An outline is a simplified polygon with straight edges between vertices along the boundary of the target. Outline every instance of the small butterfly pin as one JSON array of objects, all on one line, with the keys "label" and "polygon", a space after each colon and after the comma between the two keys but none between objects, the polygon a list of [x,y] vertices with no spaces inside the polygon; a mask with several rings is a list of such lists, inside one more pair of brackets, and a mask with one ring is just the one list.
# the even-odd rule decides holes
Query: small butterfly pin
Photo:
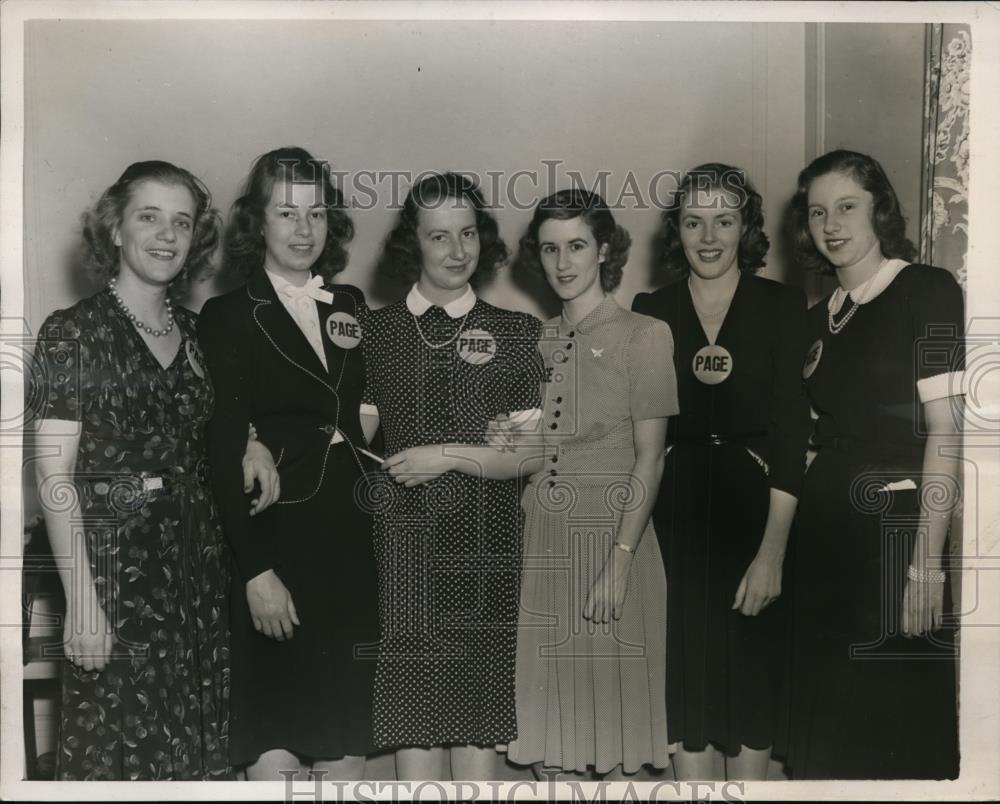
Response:
[{"label": "small butterfly pin", "polygon": [[598,358],[602,357],[604,349],[603,348],[599,349],[592,348],[591,346],[591,350],[594,358]]}]

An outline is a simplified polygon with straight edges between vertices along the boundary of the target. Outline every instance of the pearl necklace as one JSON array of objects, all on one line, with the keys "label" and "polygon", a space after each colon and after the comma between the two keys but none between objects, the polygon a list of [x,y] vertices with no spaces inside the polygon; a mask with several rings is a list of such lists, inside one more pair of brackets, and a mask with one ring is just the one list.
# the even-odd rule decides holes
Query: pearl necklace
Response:
[{"label": "pearl necklace", "polygon": [[419,323],[419,318],[411,312],[418,334],[425,345],[432,349],[440,349],[454,342],[462,331],[466,320],[471,312],[471,310],[462,318],[454,335],[442,343],[436,344],[430,342],[423,333]]},{"label": "pearl necklace", "polygon": [[834,323],[834,315],[832,309],[828,309],[828,327],[831,334],[838,334],[847,324],[861,305],[852,298],[851,300],[853,305],[850,309],[838,323]]},{"label": "pearl necklace", "polygon": [[116,285],[116,278],[109,279],[109,290],[122,311],[133,324],[140,330],[154,337],[162,337],[170,334],[174,328],[175,324],[172,309],[172,305],[168,297],[165,297],[165,301],[168,324],[161,330],[155,330],[137,319],[134,313],[132,313],[117,290]]},{"label": "pearl necklace", "polygon": [[[834,313],[832,308],[833,296],[828,305],[828,327],[831,334],[837,334],[844,329],[861,305],[867,302],[871,293],[872,284],[876,276],[885,269],[889,258],[883,258],[873,274],[863,283],[852,291],[845,292],[845,300],[849,299],[853,305],[838,323],[834,323]],[[857,299],[851,294],[857,291]]]}]

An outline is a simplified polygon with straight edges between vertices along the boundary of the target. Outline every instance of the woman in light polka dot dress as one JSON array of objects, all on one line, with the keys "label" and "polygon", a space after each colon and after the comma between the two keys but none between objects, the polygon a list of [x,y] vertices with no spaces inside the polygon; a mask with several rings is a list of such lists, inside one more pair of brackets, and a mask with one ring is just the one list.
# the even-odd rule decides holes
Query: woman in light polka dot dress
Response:
[{"label": "woman in light polka dot dress", "polygon": [[669,763],[665,703],[666,581],[657,540],[649,522],[663,468],[663,449],[668,417],[678,411],[670,329],[662,322],[620,308],[611,294],[619,284],[631,241],[599,196],[588,192],[570,189],[542,200],[521,243],[519,263],[542,272],[563,303],[562,315],[545,323],[540,345],[546,376],[541,438],[524,435],[528,429],[516,422],[492,426],[489,443],[503,449],[452,448],[408,457],[412,472],[447,467],[498,477],[532,474],[522,500],[526,514],[524,561],[516,665],[517,737],[507,747],[511,761],[573,772],[621,775],[637,771],[644,763],[663,768]]},{"label": "woman in light polka dot dress", "polygon": [[[540,415],[539,322],[530,315],[499,309],[478,298],[469,285],[490,275],[508,254],[479,191],[467,178],[447,174],[429,176],[412,188],[378,265],[382,273],[414,284],[404,300],[374,312],[364,341],[368,384],[365,401],[378,407],[388,458],[384,466],[391,473],[372,478],[370,501],[375,514],[375,547],[378,560],[382,641],[373,702],[376,745],[396,749],[396,770],[399,779],[446,779],[449,759],[453,779],[488,779],[494,776],[495,746],[515,738],[514,665],[521,548],[521,520],[517,482],[446,471],[420,460],[423,446],[444,443],[484,445],[488,421],[503,413],[525,420]],[[419,464],[422,477],[413,476],[413,467]]]}]

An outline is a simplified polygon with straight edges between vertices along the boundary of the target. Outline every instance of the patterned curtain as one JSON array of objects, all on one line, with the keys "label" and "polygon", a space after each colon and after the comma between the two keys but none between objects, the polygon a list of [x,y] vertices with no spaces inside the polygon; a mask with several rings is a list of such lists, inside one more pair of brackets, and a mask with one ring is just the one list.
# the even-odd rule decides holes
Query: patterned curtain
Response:
[{"label": "patterned curtain", "polygon": [[971,36],[967,24],[928,24],[926,37],[924,112],[924,134],[920,245],[920,262],[950,269],[964,288],[966,280],[968,217],[970,68],[971,60]]}]

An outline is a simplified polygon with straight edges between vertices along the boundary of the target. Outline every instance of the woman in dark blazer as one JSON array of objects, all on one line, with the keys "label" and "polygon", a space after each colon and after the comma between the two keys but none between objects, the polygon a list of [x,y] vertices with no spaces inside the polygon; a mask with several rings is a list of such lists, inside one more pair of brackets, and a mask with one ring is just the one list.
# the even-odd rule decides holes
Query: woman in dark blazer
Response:
[{"label": "woman in dark blazer", "polygon": [[783,713],[781,674],[787,659],[787,613],[781,596],[785,549],[804,472],[809,417],[800,376],[805,347],[806,303],[802,291],[753,275],[764,263],[768,242],[763,230],[762,201],[741,169],[708,163],[691,170],[682,182],[674,204],[663,214],[662,253],[667,266],[682,274],[680,280],[654,293],[637,295],[632,310],[666,320],[673,332],[680,413],[669,420],[667,457],[654,520],[666,566],[668,583],[667,721],[670,741],[679,745],[673,761],[679,779],[711,779],[717,751],[725,755],[728,779],[764,779]]},{"label": "woman in dark blazer", "polygon": [[[355,502],[365,472],[361,398],[365,375],[361,346],[369,312],[360,289],[330,282],[345,265],[353,228],[326,166],[298,147],[269,152],[255,161],[242,196],[235,202],[226,238],[227,261],[247,276],[246,286],[204,304],[198,332],[219,400],[208,433],[214,487],[226,535],[236,559],[232,598],[232,764],[248,764],[248,779],[279,779],[278,770],[313,767],[327,770],[331,778],[360,779],[371,746],[371,697],[377,629],[376,572],[372,550],[370,515]],[[251,521],[234,466],[240,459],[250,424],[273,453],[280,474],[281,500]]]}]

